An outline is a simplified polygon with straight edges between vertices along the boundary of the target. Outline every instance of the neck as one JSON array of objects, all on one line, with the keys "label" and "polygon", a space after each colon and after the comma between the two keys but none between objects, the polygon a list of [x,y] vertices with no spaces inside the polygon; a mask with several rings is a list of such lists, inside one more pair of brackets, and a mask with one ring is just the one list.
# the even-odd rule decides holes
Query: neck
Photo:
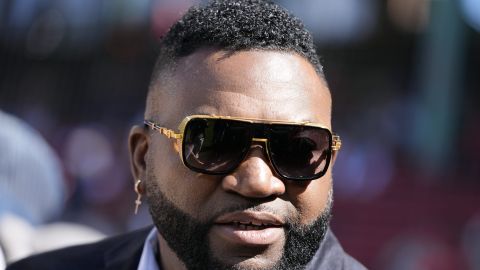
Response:
[{"label": "neck", "polygon": [[160,262],[161,268],[163,270],[187,270],[184,264],[177,256],[169,246],[167,242],[165,240],[160,234],[161,233],[157,233],[159,249],[158,260]]}]

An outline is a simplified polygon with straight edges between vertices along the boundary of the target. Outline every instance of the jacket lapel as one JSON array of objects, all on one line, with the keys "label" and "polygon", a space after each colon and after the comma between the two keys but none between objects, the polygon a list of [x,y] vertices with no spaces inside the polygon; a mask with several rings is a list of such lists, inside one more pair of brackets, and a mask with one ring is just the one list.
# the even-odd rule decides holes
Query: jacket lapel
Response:
[{"label": "jacket lapel", "polygon": [[149,227],[141,230],[139,230],[121,237],[116,245],[106,251],[104,256],[105,262],[105,270],[137,270],[139,262],[145,240],[152,228],[152,226]]}]

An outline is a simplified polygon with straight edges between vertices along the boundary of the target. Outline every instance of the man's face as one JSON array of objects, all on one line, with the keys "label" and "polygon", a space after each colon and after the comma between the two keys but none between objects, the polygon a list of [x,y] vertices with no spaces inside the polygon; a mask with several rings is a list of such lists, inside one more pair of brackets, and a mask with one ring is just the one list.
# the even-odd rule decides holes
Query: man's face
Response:
[{"label": "man's face", "polygon": [[[161,235],[173,252],[189,267],[200,268],[198,264],[212,264],[204,268],[226,268],[233,265],[235,269],[271,269],[294,259],[285,256],[295,256],[295,248],[286,249],[285,245],[296,246],[298,253],[309,253],[304,261],[309,259],[323,236],[328,221],[331,198],[331,167],[322,178],[312,181],[296,182],[283,179],[275,173],[269,161],[263,144],[253,144],[248,155],[237,169],[230,174],[217,176],[201,174],[191,171],[182,164],[174,141],[157,133],[133,128],[130,139],[134,176],[145,181],[147,197],[153,219]],[[244,51],[232,53],[208,49],[202,49],[180,60],[175,69],[156,85],[147,102],[146,118],[174,130],[185,116],[199,114],[295,121],[309,121],[330,127],[331,98],[328,88],[309,62],[296,54],[273,51]],[[268,226],[242,225],[238,223],[262,223]],[[310,246],[310,251],[302,250],[302,243]],[[317,242],[308,244],[309,239]]]}]

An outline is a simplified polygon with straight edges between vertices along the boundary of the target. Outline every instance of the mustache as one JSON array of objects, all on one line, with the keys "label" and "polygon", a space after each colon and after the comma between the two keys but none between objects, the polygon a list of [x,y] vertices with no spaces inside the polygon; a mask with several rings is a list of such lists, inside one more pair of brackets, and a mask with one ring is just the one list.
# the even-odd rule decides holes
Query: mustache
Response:
[{"label": "mustache", "polygon": [[289,229],[291,227],[298,226],[300,223],[299,215],[296,213],[286,213],[285,211],[281,211],[271,206],[266,204],[250,203],[241,203],[243,204],[238,204],[226,207],[216,211],[206,222],[201,222],[205,225],[210,227],[214,225],[214,221],[221,216],[227,214],[235,212],[241,212],[245,211],[252,212],[265,213],[265,212],[273,215],[282,217],[284,221],[286,229]]}]

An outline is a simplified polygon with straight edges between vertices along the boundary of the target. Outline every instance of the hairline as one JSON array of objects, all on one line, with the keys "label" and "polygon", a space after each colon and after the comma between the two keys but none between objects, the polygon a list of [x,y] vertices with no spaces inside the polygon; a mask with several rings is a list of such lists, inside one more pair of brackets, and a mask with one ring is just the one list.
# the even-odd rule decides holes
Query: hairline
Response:
[{"label": "hairline", "polygon": [[[147,101],[160,80],[166,80],[167,76],[173,74],[178,66],[180,61],[202,50],[211,49],[214,51],[223,51],[227,52],[229,56],[241,52],[257,51],[262,52],[276,52],[300,56],[301,57],[308,62],[315,71],[317,75],[326,86],[329,89],[327,80],[323,71],[323,66],[319,64],[318,66],[314,65],[307,56],[295,50],[289,48],[273,47],[254,47],[242,49],[232,49],[216,46],[200,46],[188,54],[181,56],[169,55],[169,52],[161,52],[156,61],[151,77],[148,88]],[[160,64],[162,57],[165,61]]]}]

